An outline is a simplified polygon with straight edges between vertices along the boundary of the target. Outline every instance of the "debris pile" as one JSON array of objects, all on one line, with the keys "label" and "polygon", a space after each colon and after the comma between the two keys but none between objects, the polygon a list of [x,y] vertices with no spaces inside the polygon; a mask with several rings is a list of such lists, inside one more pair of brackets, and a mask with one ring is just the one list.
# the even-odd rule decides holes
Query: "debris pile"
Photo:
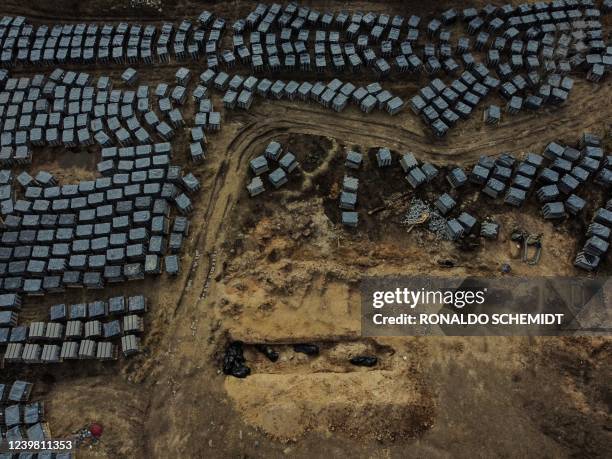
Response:
[{"label": "debris pile", "polygon": [[411,227],[415,225],[424,223],[426,220],[428,230],[436,235],[440,239],[447,239],[448,237],[445,229],[447,221],[437,210],[433,209],[426,203],[422,200],[418,198],[413,198],[410,203],[410,206],[407,212],[401,221],[402,224]]}]

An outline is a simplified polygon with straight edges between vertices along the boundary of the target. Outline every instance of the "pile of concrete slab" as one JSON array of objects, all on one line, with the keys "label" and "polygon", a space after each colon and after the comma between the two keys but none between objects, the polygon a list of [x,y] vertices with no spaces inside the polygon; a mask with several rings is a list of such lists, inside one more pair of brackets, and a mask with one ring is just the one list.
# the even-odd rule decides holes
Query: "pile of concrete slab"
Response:
[{"label": "pile of concrete slab", "polygon": [[[45,405],[43,401],[31,400],[31,395],[33,388],[33,383],[22,380],[16,380],[11,383],[4,383],[0,384],[0,419],[2,419],[2,438],[8,442],[31,441],[43,441],[52,439],[48,424],[45,421]],[[37,456],[41,457],[42,453]]]},{"label": "pile of concrete slab", "polygon": [[[602,81],[612,67],[612,47],[606,44],[602,24],[602,11],[590,0],[571,1],[555,0],[515,6],[450,9],[427,21],[416,14],[407,18],[380,13],[320,11],[293,3],[286,5],[260,3],[245,17],[236,19],[231,25],[231,49],[221,48],[228,21],[204,10],[195,23],[186,19],[177,24],[165,23],[160,27],[125,22],[115,25],[79,24],[33,25],[24,17],[5,16],[0,21],[0,67],[23,66],[99,64],[136,65],[205,59],[207,70],[227,77],[214,86],[224,91],[224,107],[248,110],[257,94],[291,99],[307,97],[340,112],[352,101],[366,113],[377,107],[395,115],[404,107],[403,99],[384,90],[374,91],[336,78],[326,84],[296,80],[298,75],[315,70],[318,74],[339,77],[346,72],[356,73],[365,68],[381,80],[394,72],[418,74],[424,72],[433,79],[410,100],[411,108],[419,114],[438,136],[442,136],[460,120],[469,117],[493,89],[506,100],[506,111],[510,114],[565,103],[573,86],[569,73],[581,73],[594,82]],[[181,123],[180,109],[167,110],[172,123],[161,122],[157,132],[166,138],[173,136],[172,128]],[[177,85],[168,98],[180,103],[185,98],[189,72],[184,66]],[[137,85],[138,73],[133,66],[121,73],[126,85]],[[483,114],[487,123],[499,122],[500,110],[491,105]],[[276,75],[280,71],[296,75],[296,79],[259,78],[258,74]],[[461,21],[467,33],[453,38],[452,24]],[[227,75],[237,67],[245,68],[252,76]],[[60,139],[65,144],[89,141],[84,130],[81,139]],[[476,61],[475,52],[487,52],[484,62]],[[438,76],[454,78],[448,86]]]},{"label": "pile of concrete slab", "polygon": [[356,227],[359,221],[358,212],[356,212],[357,204],[357,196],[359,185],[359,179],[349,175],[345,175],[343,179],[339,201],[339,207],[342,211],[341,221],[344,226]]},{"label": "pile of concrete slab", "polygon": [[[38,74],[31,78],[8,78],[0,84],[0,116],[3,122],[0,134],[0,166],[26,165],[32,161],[32,149],[46,146],[71,148],[86,147],[97,144],[103,147],[114,146],[128,147],[151,144],[155,136],[169,142],[185,123],[181,110],[186,98],[187,88],[178,84],[172,88],[163,82],[152,90],[145,83],[133,89],[113,89],[112,81],[103,75],[94,82],[89,74],[56,68],[48,75]],[[197,126],[207,131],[217,131],[220,126],[220,114],[212,112],[212,105],[206,95],[204,87],[193,98],[198,100],[199,112],[207,115],[198,115]],[[177,81],[188,81],[179,69]]]},{"label": "pile of concrete slab", "polygon": [[600,137],[586,133],[576,145],[570,146],[557,142],[551,142],[541,154],[527,153],[521,161],[510,154],[504,153],[496,158],[482,157],[469,174],[469,181],[482,188],[482,193],[494,199],[504,196],[504,203],[514,206],[521,206],[533,191],[537,199],[542,205],[542,214],[545,219],[558,219],[580,214],[587,204],[586,200],[577,194],[590,183],[609,189],[612,185],[612,175],[607,156],[604,154]]},{"label": "pile of concrete slab", "polygon": [[478,223],[476,218],[470,214],[466,212],[462,212],[458,217],[447,220],[446,230],[448,239],[455,241],[474,232],[475,232],[477,223]]},{"label": "pile of concrete slab", "polygon": [[[451,218],[450,215],[457,206],[457,201],[447,193],[438,197],[432,206],[419,198],[413,197],[409,205],[408,210],[401,222],[410,228],[421,223],[427,222],[427,229],[441,239],[456,241],[469,235],[479,235],[484,238],[493,239],[497,238],[499,231],[499,224],[490,219],[485,220],[479,224],[476,218],[467,212],[461,212],[455,217]],[[480,232],[477,231],[480,225]]]},{"label": "pile of concrete slab", "polygon": [[281,144],[276,141],[272,141],[267,146],[262,155],[256,157],[250,161],[250,169],[254,176],[247,185],[247,191],[251,197],[257,196],[265,191],[264,183],[260,176],[265,173],[268,173],[268,181],[274,189],[278,189],[287,183],[292,173],[299,168],[299,164],[295,155],[288,150],[284,151]]},{"label": "pile of concrete slab", "polygon": [[[4,16],[0,21],[0,42],[2,49],[0,56],[0,65],[6,67],[31,65],[35,67],[68,64],[141,64],[167,63],[172,58],[181,61],[189,57],[194,60],[200,59],[205,53],[209,54],[209,65],[218,65],[211,57],[220,53],[219,42],[225,27],[225,21],[220,18],[213,20],[211,14],[203,11],[198,24],[194,24],[189,20],[184,20],[176,26],[171,23],[165,23],[160,27],[150,24],[145,26],[135,23],[106,24],[102,26],[94,23],[35,25],[29,23],[24,16]],[[131,81],[132,73],[125,76]],[[210,20],[202,21],[207,16]]]},{"label": "pile of concrete slab", "polygon": [[[173,130],[182,126],[182,116],[176,111],[184,99],[173,91],[172,101],[166,97],[168,89],[159,84],[156,93],[160,109],[167,110],[167,122],[161,121],[151,108],[149,87],[142,85],[136,91],[112,89],[112,81],[103,75],[94,84],[88,74],[57,69],[48,76],[38,75],[32,78],[7,78],[0,94],[0,115],[3,121],[0,136],[0,163],[8,169],[0,169],[0,211],[3,221],[0,231],[0,291],[21,292],[32,295],[61,291],[66,287],[101,288],[107,283],[141,279],[145,274],[160,274],[164,266],[167,274],[176,275],[180,269],[179,255],[189,227],[188,215],[193,211],[191,196],[200,189],[199,181],[192,173],[184,173],[182,168],[171,164],[172,148],[169,142],[154,143],[147,129],[154,131],[162,140],[171,138]],[[65,148],[90,147],[97,142],[101,146],[101,156],[97,166],[99,177],[93,180],[62,184],[49,172],[41,170],[34,177],[24,171],[16,176],[9,167],[30,163],[33,149],[44,146],[57,146]],[[197,126],[191,130],[192,141],[205,145],[206,138]],[[177,83],[188,84],[190,72],[182,67],[176,74]],[[207,126],[213,126],[212,113],[208,113]],[[178,215],[171,222],[173,209]],[[197,156],[192,144],[192,157]]]},{"label": "pile of concrete slab", "polygon": [[[437,136],[444,136],[459,120],[469,118],[479,104],[492,90],[496,90],[506,102],[506,112],[511,115],[523,110],[537,110],[545,106],[561,105],[566,102],[573,87],[573,79],[566,74],[582,73],[589,81],[599,82],[612,67],[612,47],[606,45],[601,22],[601,13],[591,0],[569,3],[555,0],[549,3],[522,4],[517,7],[506,5],[500,8],[488,5],[481,10],[466,8],[462,12],[452,9],[445,11],[440,18],[434,18],[427,25],[428,40],[424,43],[422,59],[409,54],[395,58],[403,63],[399,67],[412,71],[423,68],[435,78],[410,100],[411,109],[421,116]],[[447,27],[458,19],[463,21],[470,36],[460,36],[453,47],[450,41],[451,33]],[[495,105],[486,108],[483,116],[486,123],[495,124],[501,120],[501,110]],[[441,73],[455,79],[448,85],[444,84],[437,76]],[[402,52],[414,53],[414,43],[402,44]],[[477,62],[472,51],[486,53],[485,62]]]},{"label": "pile of concrete slab", "polygon": [[438,176],[439,171],[432,163],[425,163],[419,164],[413,153],[407,152],[401,156],[399,163],[403,171],[406,175],[406,180],[413,189],[416,189],[423,185],[432,181]]},{"label": "pile of concrete slab", "polygon": [[[340,208],[343,209],[341,216],[341,223],[346,226],[355,227],[359,224],[359,214],[354,208],[352,209],[345,208],[349,202],[354,201],[356,208],[357,198],[356,196],[359,183],[359,179],[350,175],[345,175],[342,185],[342,190],[340,200]],[[363,160],[363,155],[357,151],[349,150],[346,155],[344,164],[345,168],[349,174],[356,173],[362,168]],[[355,194],[354,200],[348,195],[345,193],[351,193]]]},{"label": "pile of concrete slab", "polygon": [[[193,210],[189,195],[200,189],[199,181],[191,174],[183,175],[181,168],[169,164],[170,144],[157,144],[135,147],[107,147],[102,150],[103,161],[97,165],[103,176],[95,180],[63,185],[46,185],[24,172],[16,179],[22,186],[24,196],[14,201],[10,197],[3,202],[4,223],[1,232],[0,261],[2,269],[2,291],[23,292],[31,295],[61,291],[66,287],[101,288],[107,283],[141,279],[147,274],[161,274],[163,255],[174,256],[180,252],[189,227],[188,214]],[[3,171],[9,179],[7,194],[13,195],[10,171]],[[172,205],[180,213],[171,220]],[[175,270],[166,265],[167,271],[172,275]]]},{"label": "pile of concrete slab", "polygon": [[576,267],[590,271],[597,269],[601,261],[608,253],[610,240],[610,234],[612,227],[612,202],[608,201],[605,207],[597,209],[594,214],[591,223],[587,229],[586,236],[587,238],[582,249],[578,253],[574,262]]},{"label": "pile of concrete slab", "polygon": [[[588,203],[585,193],[589,187],[598,187],[609,191],[612,187],[612,157],[605,154],[600,136],[585,132],[575,145],[567,145],[560,142],[550,142],[541,154],[528,152],[520,160],[508,153],[503,153],[496,157],[482,156],[467,175],[461,168],[450,169],[446,179],[454,190],[460,190],[469,183],[480,188],[483,195],[493,199],[503,198],[505,204],[519,208],[533,195],[541,205],[541,216],[547,220],[560,220],[577,217],[584,213]],[[612,213],[612,201],[597,210],[587,231],[587,241],[576,259],[576,266],[591,270],[595,270],[608,248],[609,232],[607,219]],[[457,239],[470,232],[473,228],[471,216],[463,215],[449,220],[447,230],[450,239]],[[456,201],[448,194],[443,194],[434,205],[442,215],[446,215],[456,207]],[[496,235],[499,228],[491,226],[484,227],[484,222],[480,233],[485,237]],[[387,150],[382,150],[377,155],[382,165],[385,161]],[[414,163],[413,157],[403,157],[404,168]]]},{"label": "pile of concrete slab", "polygon": [[[559,220],[576,217],[584,213],[588,203],[586,198],[579,195],[591,185],[608,190],[612,188],[612,157],[605,154],[600,136],[585,132],[575,145],[568,145],[558,142],[551,142],[541,154],[528,152],[520,160],[508,153],[503,153],[496,157],[482,156],[468,173],[458,167],[452,168],[446,173],[446,178],[455,195],[459,194],[468,184],[480,188],[483,195],[493,199],[501,198],[507,205],[520,207],[533,195],[541,204],[541,216],[548,220]],[[601,227],[607,225],[605,218],[612,210],[612,201],[598,211],[587,235],[589,242],[579,254],[575,265],[594,270],[599,262],[599,257],[605,253],[609,236],[608,230]],[[445,234],[449,239],[456,240],[475,231],[477,222],[469,213],[463,212],[455,218],[448,217],[457,206],[456,198],[445,192],[432,205],[444,220]],[[437,175],[437,169],[427,164],[420,165],[412,153],[402,155],[399,162],[412,188],[419,188]],[[499,225],[492,221],[483,221],[480,226],[480,235],[487,238],[496,238],[499,231]],[[393,165],[393,155],[388,148],[380,148],[376,153],[376,161],[381,168]],[[414,216],[409,212],[405,219],[406,225]],[[411,206],[411,212],[419,206]]]},{"label": "pile of concrete slab", "polygon": [[[500,53],[510,53],[508,66],[513,72],[524,72],[585,70],[593,81],[598,81],[609,71],[610,55],[605,45],[601,21],[601,12],[591,0],[568,2],[556,0],[548,3],[496,6],[488,5],[481,9],[467,8],[461,11],[452,8],[428,20],[414,14],[407,18],[380,13],[320,11],[293,3],[285,5],[260,3],[246,16],[231,23],[232,47],[224,50],[221,45],[227,22],[207,11],[202,12],[196,23],[186,19],[178,24],[165,23],[160,27],[123,22],[117,25],[76,24],[32,25],[23,17],[4,17],[0,22],[2,33],[0,65],[7,67],[17,65],[117,63],[142,64],[165,63],[172,59],[177,61],[205,59],[208,69],[248,66],[255,72],[297,71],[340,74],[347,71],[355,73],[366,69],[379,78],[384,78],[393,73],[455,74],[461,66],[469,71],[475,64],[474,51],[489,50],[486,61],[492,66],[500,64]],[[451,27],[456,20],[462,22],[468,34],[453,39]],[[505,77],[510,76],[508,70],[499,70]],[[608,13],[604,3],[602,11]]]},{"label": "pile of concrete slab", "polygon": [[384,89],[378,82],[370,84],[364,87],[357,87],[353,84],[336,78],[326,83],[320,81],[312,82],[305,81],[301,82],[293,80],[286,82],[280,79],[272,80],[265,78],[258,78],[252,75],[245,77],[235,74],[231,76],[223,71],[216,73],[210,69],[201,74],[200,79],[201,85],[205,87],[211,86],[220,91],[224,91],[223,102],[225,109],[237,109],[250,110],[255,96],[276,100],[284,99],[291,101],[316,102],[326,108],[330,108],[337,112],[341,112],[352,103],[365,113],[369,113],[376,109],[385,111],[391,115],[399,113],[404,108],[404,101],[399,97]]},{"label": "pile of concrete slab", "polygon": [[[10,326],[0,328],[0,347],[4,347],[4,363],[48,364],[80,359],[107,360],[117,360],[120,345],[122,355],[127,357],[139,353],[141,349],[141,337],[144,331],[144,315],[148,308],[148,304],[144,295],[136,295],[126,298],[122,296],[85,303],[67,305],[58,304],[51,307],[49,313],[49,321],[30,322],[26,325],[19,325],[15,323]],[[10,299],[4,298],[15,294],[0,295],[0,300],[3,304]]]}]

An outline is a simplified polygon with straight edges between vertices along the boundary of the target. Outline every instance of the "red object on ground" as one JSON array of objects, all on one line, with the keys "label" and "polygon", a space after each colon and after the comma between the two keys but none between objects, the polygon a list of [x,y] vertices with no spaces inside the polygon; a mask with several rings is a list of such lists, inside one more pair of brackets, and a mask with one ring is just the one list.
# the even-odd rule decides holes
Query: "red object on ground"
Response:
[{"label": "red object on ground", "polygon": [[103,431],[103,428],[101,424],[97,423],[92,423],[89,428],[90,433],[93,437],[98,438],[102,435]]}]

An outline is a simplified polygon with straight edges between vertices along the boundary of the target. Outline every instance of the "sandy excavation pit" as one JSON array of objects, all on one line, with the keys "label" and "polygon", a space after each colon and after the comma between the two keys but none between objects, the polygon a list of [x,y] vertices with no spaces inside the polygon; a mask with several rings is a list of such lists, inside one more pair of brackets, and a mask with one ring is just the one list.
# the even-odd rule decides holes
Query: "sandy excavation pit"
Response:
[{"label": "sandy excavation pit", "polygon": [[[55,437],[67,436],[94,420],[106,427],[100,444],[80,451],[77,457],[341,457],[349,450],[354,457],[466,457],[498,455],[568,457],[605,457],[610,444],[609,407],[610,343],[608,337],[576,338],[483,337],[479,338],[362,338],[360,332],[361,319],[359,281],[366,276],[430,274],[436,276],[501,276],[500,267],[507,262],[516,276],[591,276],[572,266],[594,211],[609,199],[609,192],[593,185],[580,193],[589,202],[583,215],[558,224],[542,220],[539,203],[532,197],[518,209],[483,196],[473,184],[460,191],[460,210],[501,223],[498,240],[474,239],[473,243],[458,244],[440,239],[420,225],[410,231],[402,221],[414,196],[429,202],[450,189],[444,175],[456,165],[468,173],[481,156],[508,152],[521,159],[529,151],[541,153],[552,140],[574,146],[584,131],[601,135],[605,152],[612,150],[609,101],[612,91],[609,77],[597,85],[576,76],[569,102],[562,106],[504,117],[498,127],[484,125],[479,112],[439,140],[409,108],[392,117],[379,109],[365,116],[354,104],[340,113],[301,101],[256,99],[249,111],[223,110],[222,92],[211,90],[212,103],[223,112],[221,131],[209,135],[206,161],[195,164],[189,160],[189,128],[179,129],[173,143],[173,161],[198,178],[203,188],[194,196],[190,230],[181,252],[182,270],[177,279],[164,275],[110,286],[103,290],[69,289],[65,294],[25,298],[20,323],[45,319],[51,304],[85,302],[108,296],[146,294],[152,307],[146,315],[142,354],[115,362],[68,362],[54,366],[4,366],[0,380],[27,379],[35,382],[34,397],[46,402],[47,420]],[[38,2],[6,0],[0,7],[0,16],[23,14],[35,24],[63,22],[160,24],[197,18],[204,8],[230,21],[246,16],[255,6],[253,2],[163,1],[161,11],[114,0]],[[97,177],[98,145],[86,148],[36,148],[31,166],[15,168],[13,173],[51,171],[62,184]],[[300,166],[285,186],[275,191],[265,179],[266,193],[251,199],[245,188],[252,175],[248,164],[273,140],[295,154]],[[374,11],[428,17],[452,7],[484,6],[484,1],[425,4],[418,2],[302,2],[320,10]],[[341,227],[338,202],[343,176],[348,173],[359,178],[359,227],[352,229]],[[396,161],[408,150],[421,162],[432,162],[441,172],[433,182],[413,192]],[[143,84],[173,83],[176,70],[185,64],[197,78],[206,64],[188,60],[157,65],[135,64]],[[523,264],[511,236],[514,227],[541,234],[544,249],[538,266]],[[225,375],[221,371],[225,348],[235,339],[243,342],[250,375],[243,380]],[[381,84],[406,101],[429,80],[429,76],[392,75]],[[119,78],[126,66],[112,63],[105,66],[64,65],[65,69],[86,70],[94,79],[107,74],[124,90]],[[395,167],[380,171],[376,166],[375,154],[381,146],[391,149]],[[347,171],[343,164],[349,148],[364,154],[364,164],[359,171]],[[373,368],[351,366],[349,358],[364,354],[379,357]],[[313,358],[293,350],[294,343],[317,343],[320,353]],[[181,111],[190,123],[198,108],[190,96]],[[266,343],[280,354],[272,363],[255,347]],[[33,76],[30,67],[12,68],[13,77]],[[350,80],[357,85],[369,84],[373,77],[369,73]],[[282,72],[277,78],[303,80],[301,72]],[[609,254],[595,276],[610,274]],[[601,18],[609,37],[610,15]],[[223,36],[224,46],[231,46],[231,31]],[[485,102],[503,104],[497,93]],[[452,259],[453,268],[442,265]]]}]

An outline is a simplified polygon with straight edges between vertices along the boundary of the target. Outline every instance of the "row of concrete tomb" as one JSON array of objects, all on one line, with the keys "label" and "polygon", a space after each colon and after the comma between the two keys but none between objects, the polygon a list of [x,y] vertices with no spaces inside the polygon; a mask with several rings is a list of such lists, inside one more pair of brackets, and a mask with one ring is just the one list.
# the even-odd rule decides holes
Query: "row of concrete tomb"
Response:
[{"label": "row of concrete tomb", "polygon": [[[24,171],[15,178],[26,192],[21,199],[16,199],[12,185],[14,178],[10,170],[2,170],[0,190],[4,220],[2,230],[2,289],[9,291],[24,291],[30,294],[61,290],[66,286],[84,285],[90,288],[101,288],[105,282],[117,282],[129,279],[139,279],[146,274],[160,274],[163,265],[169,274],[178,274],[180,267],[179,253],[190,222],[184,217],[176,217],[172,233],[169,224],[170,211],[173,205],[181,214],[189,214],[193,208],[189,195],[199,190],[201,184],[193,174],[182,174],[182,167],[170,165],[172,149],[169,143],[119,147],[109,146],[102,148],[102,158],[96,169],[103,176],[95,180],[59,186],[52,174],[41,170],[34,178]],[[80,73],[57,70],[46,80],[43,75],[30,79],[7,79],[8,94],[15,94],[31,84],[34,89],[51,85],[50,94],[60,87],[85,90],[91,78]],[[20,255],[13,258],[13,254],[27,254],[28,247],[30,260],[24,267],[25,258]],[[2,152],[16,151],[13,145],[3,145]],[[112,98],[120,101],[127,92],[119,91]],[[110,83],[102,77],[97,84],[104,86]],[[112,251],[109,264],[102,260]],[[90,269],[103,272],[81,272]],[[172,253],[163,257],[167,249]],[[182,77],[177,71],[177,81]],[[35,278],[27,278],[28,272]]]},{"label": "row of concrete tomb", "polygon": [[[148,85],[141,85],[135,90],[125,90],[113,89],[111,79],[102,75],[95,84],[88,73],[56,69],[47,76],[39,73],[32,78],[0,78],[0,117],[2,124],[0,135],[0,162],[6,165],[31,163],[32,148],[42,146],[87,147],[96,143],[104,147],[116,145],[122,146],[145,145],[152,143],[152,132],[166,142],[173,138],[177,129],[186,125],[180,107],[186,102],[187,88],[178,84],[169,95],[169,84],[159,83],[152,95]],[[207,97],[207,88],[199,84],[191,94],[203,114],[195,122],[204,131],[213,132],[220,130],[221,114],[213,110],[212,101]],[[162,118],[155,111],[156,105]],[[155,96],[156,104],[150,99]]]},{"label": "row of concrete tomb", "polygon": [[[49,322],[65,323],[69,321],[103,320],[118,319],[126,315],[142,315],[148,311],[148,301],[144,295],[135,295],[127,298],[120,296],[111,297],[107,300],[97,300],[87,303],[78,303],[69,305],[63,304],[55,304],[49,308]],[[19,293],[5,293],[0,295],[0,327],[17,326],[18,315],[22,308],[22,299]],[[32,336],[38,338],[43,338],[49,331],[49,338],[58,338],[58,330],[63,332],[64,328],[52,327],[48,330],[42,321],[42,325],[38,326]],[[21,340],[26,339],[28,330],[24,329],[20,332]]]},{"label": "row of concrete tomb", "polygon": [[[498,69],[498,74],[503,78],[523,64],[518,65],[518,60],[522,61],[521,52],[527,52],[533,58],[541,42],[543,46],[542,53],[546,61],[546,72],[554,71],[554,57],[565,57],[567,53],[557,56],[554,52],[546,53],[554,43],[554,34],[558,31],[570,39],[582,44],[584,39],[588,39],[588,45],[583,45],[575,50],[574,60],[562,60],[560,72],[570,71],[572,67],[584,65],[588,66],[590,79],[597,81],[609,68],[612,57],[602,38],[600,14],[593,4],[584,4],[577,2],[571,5],[564,4],[555,6],[552,2],[534,10],[524,9],[510,12],[495,8],[488,8],[480,12],[474,9],[467,8],[468,14],[459,14],[455,9],[445,10],[440,19],[434,18],[426,25],[429,37],[438,37],[442,43],[441,47],[441,55],[445,56],[449,32],[442,27],[461,17],[468,23],[468,31],[473,34],[480,31],[476,43],[476,49],[482,49],[486,43],[483,35],[487,37],[492,33],[503,32],[491,45],[491,53],[498,52],[506,47],[506,41],[512,40],[512,66],[503,63]],[[443,109],[438,115],[445,113],[445,116],[427,120],[437,135],[443,135],[460,117],[469,116],[472,98],[463,101],[461,106]],[[420,69],[422,62],[412,65],[410,58],[417,58],[412,52],[413,40],[402,41],[401,55],[396,58],[396,65],[403,71]],[[364,17],[370,17],[366,24],[374,30],[384,30],[391,22],[388,16],[381,24],[375,24],[376,15],[366,15],[355,13],[350,19],[351,26],[359,27]],[[247,109],[252,101],[253,93],[244,90],[240,93],[228,92],[226,103],[229,107],[235,104]],[[476,62],[467,51],[470,49],[469,38],[462,36],[457,45],[457,52],[463,52],[462,58],[464,67],[469,71]],[[435,45],[426,43],[424,50],[424,57],[428,57],[426,67],[430,73],[436,73],[436,68],[441,68],[442,64],[431,65],[431,60],[437,61]],[[323,98],[324,105],[331,105],[337,110],[342,110],[348,99],[345,94],[337,94],[331,99]],[[265,12],[273,22],[281,12],[280,5],[271,9],[275,11],[271,14],[266,6],[258,5],[256,9],[259,13],[253,12],[259,21]],[[539,94],[533,94],[525,99],[526,107],[537,109],[547,100]],[[523,101],[518,95],[510,96],[508,107],[510,114],[522,109]],[[390,68],[388,63],[381,64],[381,59],[375,60],[375,55],[367,62],[379,70],[379,74],[386,74]],[[315,46],[324,43],[332,34],[319,29],[315,38]],[[553,88],[554,95],[551,100],[561,103],[567,99],[567,94],[558,88]],[[283,44],[293,47],[287,40],[291,35],[291,28],[284,28],[281,33]],[[234,31],[235,46],[243,46],[236,38],[244,28],[245,21],[241,27],[239,20]],[[215,21],[212,28],[216,34],[223,30],[225,21]],[[516,85],[507,81],[502,88],[505,94],[511,90],[516,93]],[[276,34],[266,34],[266,43],[275,48]],[[392,112],[401,109],[402,103],[395,99],[388,108]],[[449,57],[445,63],[445,67],[452,75],[459,66],[456,62],[452,65],[448,64]],[[203,27],[210,25],[213,17],[208,13],[203,13],[206,21],[200,21]],[[519,39],[524,30],[531,43],[524,46]],[[418,28],[420,18],[412,16],[408,22]],[[192,27],[184,22],[178,30],[187,33]],[[488,25],[489,33],[479,29],[486,27],[481,14],[490,21]],[[367,111],[377,103],[363,103],[362,110]],[[400,27],[404,19],[396,16],[392,22]],[[126,73],[126,78],[129,82],[136,72],[132,69]],[[493,56],[487,56],[488,61],[493,64],[499,60]],[[393,45],[399,38],[399,31],[394,39],[387,41]],[[330,45],[341,39],[339,35],[335,38],[330,38]],[[540,63],[529,67],[533,74]],[[495,120],[496,109],[492,106],[493,116],[489,120]],[[127,25],[122,24],[122,32],[126,32]],[[354,34],[352,30],[348,30],[349,39]],[[209,51],[216,53],[216,45]],[[141,32],[141,28],[136,28],[136,35]],[[504,22],[507,18],[508,25],[504,28]],[[572,37],[564,32],[573,32]],[[341,53],[334,56],[342,59]],[[273,54],[268,58],[279,58]],[[217,70],[216,66],[212,66],[210,70]],[[396,26],[390,29],[400,31]],[[276,68],[276,64],[271,64],[271,68]],[[228,67],[232,61],[227,59]],[[7,28],[11,21],[7,19]],[[23,26],[23,19],[18,27]],[[419,30],[411,27],[410,31]],[[72,28],[66,33],[73,33]],[[570,67],[564,70],[563,65]],[[432,115],[437,112],[430,110]],[[160,129],[166,127],[162,124]],[[584,56],[589,51],[593,52]]]},{"label": "row of concrete tomb", "polygon": [[[87,360],[110,361],[118,359],[119,346],[111,341],[98,341],[90,339],[77,340],[73,339],[69,341],[63,341],[59,344],[26,343],[18,342],[11,342],[7,343],[3,358],[3,362],[10,364],[47,364],[60,363],[71,360]],[[120,336],[120,352],[126,357],[141,353],[141,338],[133,334]]]},{"label": "row of concrete tomb", "polygon": [[292,80],[286,83],[282,80],[270,80],[266,78],[260,79],[252,75],[245,77],[238,74],[231,75],[222,71],[217,73],[209,69],[200,75],[200,81],[205,86],[211,86],[220,91],[225,91],[223,101],[226,108],[232,109],[236,107],[246,109],[250,108],[255,95],[276,100],[282,99],[295,100],[300,100],[305,102],[314,101],[327,108],[331,108],[337,111],[342,111],[351,102],[355,103],[364,113],[369,113],[376,108],[387,111],[391,116],[398,113],[404,108],[404,101],[399,97],[386,90],[377,82],[358,87],[350,82],[344,82],[336,77],[327,83],[319,81],[311,83],[307,81],[299,82]]},{"label": "row of concrete tomb", "polygon": [[18,314],[21,309],[21,297],[17,294],[0,294],[0,346],[5,347],[4,361],[8,363],[58,363],[65,360],[80,359],[115,360],[118,356],[119,342],[123,356],[129,356],[140,352],[140,342],[144,329],[143,316],[148,308],[148,301],[144,295],[135,295],[127,298],[123,296],[111,297],[107,301],[101,300],[70,305],[58,304],[51,306],[49,310],[49,322],[40,321],[32,322],[27,325],[18,325]]},{"label": "row of concrete tomb", "polygon": [[[7,32],[8,45],[3,43],[2,61],[10,65],[16,60],[21,63],[51,63],[67,61],[91,63],[97,60],[104,62],[152,62],[156,56],[162,63],[169,59],[170,51],[179,60],[189,55],[195,60],[207,55],[209,67],[216,68],[220,55],[225,65],[232,65],[236,59],[232,50],[221,51],[219,44],[227,22],[223,19],[215,18],[208,11],[199,16],[199,27],[193,27],[190,21],[184,19],[175,32],[172,24],[165,23],[158,38],[155,26],[144,26],[122,23],[117,26],[107,25],[100,27],[94,24],[42,26],[35,30],[21,17],[16,18],[6,17],[1,21]],[[406,22],[402,16],[355,12],[351,15],[345,12],[321,14],[308,8],[288,5],[283,11],[278,3],[268,7],[260,3],[246,18],[235,21],[232,27],[234,38],[240,37],[249,30],[255,30],[251,35],[251,50],[247,47],[244,40],[233,40],[234,50],[242,61],[254,56],[262,56],[263,50],[258,53],[252,48],[261,42],[253,38],[253,33],[266,35],[266,43],[270,44],[269,36],[276,26],[281,30],[280,39],[287,43],[294,30],[299,43],[308,43],[308,28],[320,26],[314,39],[317,45],[326,41],[326,28],[341,28],[348,40],[357,40],[358,45],[364,46],[362,38],[367,37],[376,42],[382,39],[392,43],[397,41],[408,26],[407,40],[417,40],[421,18],[413,14]],[[443,35],[447,27],[460,17],[466,23],[468,32],[473,34],[485,28],[495,32],[509,28],[524,28],[582,20],[591,22],[599,20],[600,14],[593,2],[576,2],[570,5],[539,2],[539,10],[519,10],[507,5],[502,10],[487,4],[486,10],[479,11],[474,8],[466,8],[461,15],[456,9],[449,9],[427,23],[426,30],[429,37]],[[340,32],[330,32],[330,43],[340,43]],[[314,50],[318,56],[322,55],[321,50]],[[605,1],[602,9],[608,10]]]}]

